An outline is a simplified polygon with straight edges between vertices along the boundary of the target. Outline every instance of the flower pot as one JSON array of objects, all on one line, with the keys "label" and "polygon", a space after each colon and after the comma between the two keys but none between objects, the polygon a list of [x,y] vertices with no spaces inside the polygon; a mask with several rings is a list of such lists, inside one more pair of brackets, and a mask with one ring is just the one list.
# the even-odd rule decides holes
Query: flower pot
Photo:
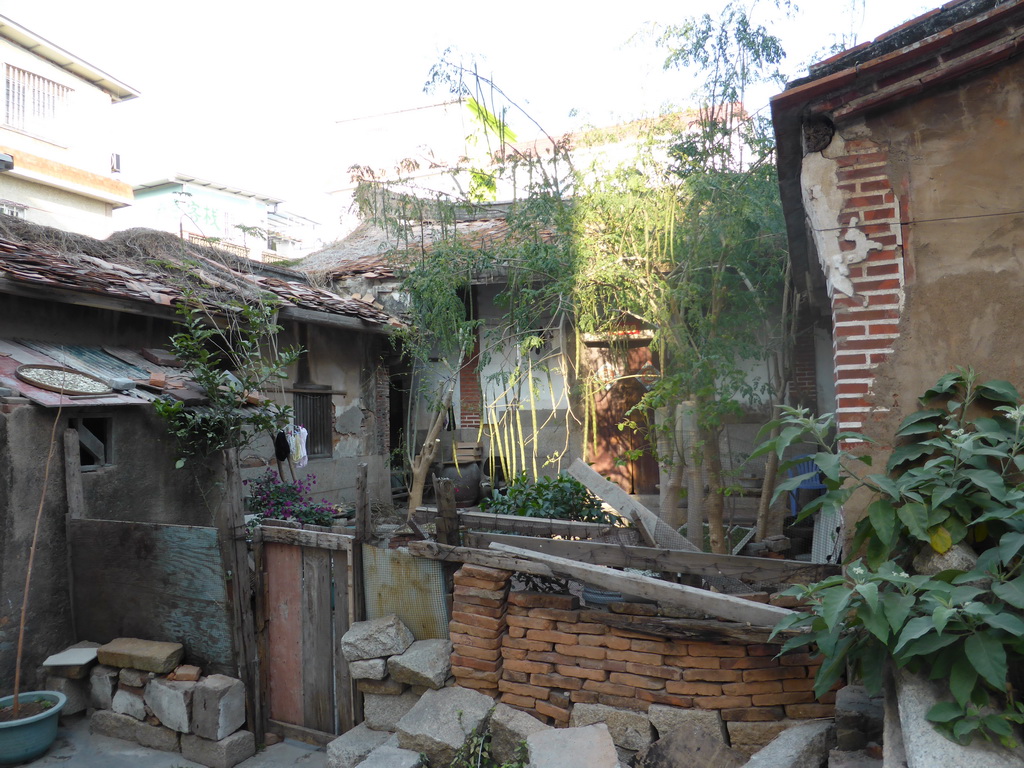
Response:
[{"label": "flower pot", "polygon": [[[11,765],[31,760],[43,754],[50,746],[56,738],[59,714],[67,702],[64,694],[53,691],[34,691],[19,694],[20,704],[38,701],[47,701],[53,704],[50,708],[40,713],[13,721],[0,722],[0,765]],[[0,697],[0,708],[9,707],[13,702],[14,696]]]}]

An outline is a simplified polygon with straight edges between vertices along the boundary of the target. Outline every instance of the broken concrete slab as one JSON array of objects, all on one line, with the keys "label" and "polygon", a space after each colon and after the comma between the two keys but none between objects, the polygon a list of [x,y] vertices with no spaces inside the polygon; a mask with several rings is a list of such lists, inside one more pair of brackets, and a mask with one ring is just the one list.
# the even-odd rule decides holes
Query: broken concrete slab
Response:
[{"label": "broken concrete slab", "polygon": [[256,754],[255,736],[249,731],[240,730],[219,741],[211,741],[195,735],[185,734],[181,735],[181,752],[183,757],[211,768],[230,768]]},{"label": "broken concrete slab", "polygon": [[647,715],[657,733],[657,738],[664,738],[678,728],[683,728],[689,731],[700,731],[718,740],[723,744],[729,744],[729,739],[725,724],[719,712],[714,710],[683,709],[676,707],[657,704],[652,704],[648,710]]},{"label": "broken concrete slab", "polygon": [[110,709],[115,713],[127,715],[139,721],[144,720],[146,716],[144,699],[142,694],[122,689],[118,689],[114,695]]},{"label": "broken concrete slab", "polygon": [[425,754],[431,765],[448,765],[459,748],[474,731],[479,728],[495,705],[492,698],[475,690],[459,687],[437,690],[428,690],[400,721],[395,728],[402,748]]},{"label": "broken concrete slab", "polygon": [[56,691],[64,694],[67,700],[61,714],[66,717],[86,710],[89,703],[89,684],[87,680],[62,677],[50,675],[45,680],[45,690]]},{"label": "broken concrete slab", "polygon": [[388,732],[372,730],[363,722],[327,744],[326,748],[327,760],[327,768],[353,768],[364,760],[372,751],[381,746],[390,738]]},{"label": "broken concrete slab", "polygon": [[547,730],[534,733],[527,737],[528,768],[617,768],[619,761],[612,738],[607,727],[603,724],[593,724],[585,727]]},{"label": "broken concrete slab", "polygon": [[543,730],[550,730],[550,726],[527,713],[499,702],[494,708],[489,720],[489,728],[491,736],[491,755],[501,763],[510,763],[518,758],[520,749],[530,734]]},{"label": "broken concrete slab", "polygon": [[381,658],[371,659],[352,661],[348,663],[349,672],[352,679],[361,680],[365,680],[382,681],[387,675],[387,659]]},{"label": "broken concrete slab", "polygon": [[747,755],[730,747],[718,738],[718,734],[702,729],[690,730],[684,727],[675,729],[638,754],[633,764],[637,768],[678,768],[683,765],[689,768],[739,768],[747,763]]},{"label": "broken concrete slab", "polygon": [[342,639],[342,652],[347,662],[386,657],[403,653],[415,640],[413,634],[395,614],[367,621],[353,623]]},{"label": "broken concrete slab", "polygon": [[398,695],[386,695],[364,694],[364,721],[370,729],[380,731],[395,731],[400,720],[419,702],[420,698],[411,692],[407,691]]},{"label": "broken concrete slab", "polygon": [[113,698],[117,685],[119,672],[117,668],[104,665],[96,665],[91,668],[89,678],[89,705],[96,709],[111,709]]},{"label": "broken concrete slab", "polygon": [[359,764],[361,768],[420,768],[423,764],[421,755],[413,751],[386,745],[382,745],[369,754],[365,760]]},{"label": "broken concrete slab", "polygon": [[161,678],[154,678],[145,688],[144,701],[163,725],[182,733],[189,733],[191,729],[191,708],[193,691],[197,683],[182,681],[171,681]]},{"label": "broken concrete slab", "polygon": [[413,642],[404,653],[391,656],[387,661],[387,667],[390,677],[396,681],[414,686],[424,686],[434,689],[442,689],[451,670],[452,643],[446,639],[428,639]]},{"label": "broken concrete slab", "polygon": [[601,704],[578,703],[573,706],[570,722],[570,727],[583,727],[598,723],[605,723],[615,745],[624,749],[636,751],[647,748],[654,740],[654,731],[646,713],[616,708]]},{"label": "broken concrete slab", "polygon": [[85,641],[71,646],[64,650],[45,659],[42,665],[47,668],[47,674],[72,679],[82,679],[87,677],[91,668],[97,662],[97,654],[96,650],[101,644]]},{"label": "broken concrete slab", "polygon": [[201,737],[215,741],[223,739],[243,726],[246,718],[245,703],[245,686],[240,680],[219,674],[214,674],[202,679],[194,686],[192,697],[192,732]]},{"label": "broken concrete slab", "polygon": [[117,667],[128,667],[163,674],[171,672],[181,661],[184,655],[184,646],[180,643],[151,641],[134,638],[117,638],[97,649],[97,656],[99,663]]},{"label": "broken concrete slab", "polygon": [[829,720],[797,725],[785,730],[764,748],[754,754],[746,764],[744,768],[805,768],[824,764],[830,751],[835,745],[835,727],[833,722]]}]

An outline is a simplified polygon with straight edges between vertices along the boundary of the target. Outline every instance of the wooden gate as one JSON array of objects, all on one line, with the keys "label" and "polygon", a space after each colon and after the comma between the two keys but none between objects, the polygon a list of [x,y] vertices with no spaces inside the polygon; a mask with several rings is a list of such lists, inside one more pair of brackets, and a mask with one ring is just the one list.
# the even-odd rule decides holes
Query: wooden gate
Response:
[{"label": "wooden gate", "polygon": [[356,619],[355,589],[358,581],[354,572],[353,537],[327,531],[274,526],[274,521],[265,521],[260,530],[265,588],[265,618],[260,646],[265,674],[265,696],[271,729],[308,741],[323,743],[353,727],[360,720],[359,699],[341,651],[341,638]]}]

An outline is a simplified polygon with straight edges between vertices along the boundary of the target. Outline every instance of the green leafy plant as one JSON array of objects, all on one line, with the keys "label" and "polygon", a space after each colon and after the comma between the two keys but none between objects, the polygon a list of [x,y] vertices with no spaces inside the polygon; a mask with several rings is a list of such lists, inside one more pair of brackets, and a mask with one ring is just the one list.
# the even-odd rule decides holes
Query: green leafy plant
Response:
[{"label": "green leafy plant", "polygon": [[157,413],[167,421],[169,431],[176,438],[179,456],[176,466],[180,468],[190,459],[203,458],[225,448],[247,446],[261,434],[272,434],[287,422],[291,408],[272,402],[263,394],[269,386],[287,377],[286,368],[298,359],[302,349],[295,347],[277,349],[274,340],[281,327],[274,322],[276,303],[269,299],[247,303],[236,302],[224,307],[224,317],[213,317],[200,301],[187,297],[178,308],[182,330],[171,337],[171,349],[195,381],[204,391],[209,401],[200,408],[186,407],[181,401],[165,398],[153,402]]},{"label": "green leafy plant", "polygon": [[508,486],[504,495],[495,490],[491,496],[481,502],[481,508],[485,511],[501,514],[560,519],[575,521],[616,524],[621,518],[603,511],[600,500],[578,481],[564,472],[554,477],[544,476],[533,482],[529,481],[525,473],[514,479]]},{"label": "green leafy plant", "polygon": [[264,474],[254,479],[244,480],[243,484],[248,485],[250,492],[249,510],[258,516],[258,521],[264,518],[290,520],[302,523],[327,526],[332,525],[333,517],[337,511],[336,507],[325,500],[316,501],[311,498],[312,487],[316,484],[316,475],[308,474],[305,479],[286,483],[274,470],[267,470]]},{"label": "green leafy plant", "polygon": [[[1024,707],[1014,698],[1024,658],[1024,411],[1017,389],[1005,381],[978,382],[973,370],[962,369],[943,377],[920,398],[923,409],[905,418],[896,431],[897,444],[889,459],[886,473],[861,476],[852,469],[870,457],[853,455],[842,448],[844,440],[867,440],[858,433],[839,434],[830,440],[832,416],[813,417],[803,410],[785,409],[777,425],[779,436],[759,447],[757,454],[773,449],[779,456],[795,442],[809,438],[824,448],[813,455],[828,491],[803,509],[802,517],[821,509],[840,509],[855,491],[873,495],[865,517],[857,523],[852,551],[864,556],[850,564],[845,575],[788,590],[806,601],[811,611],[786,618],[775,631],[804,626],[810,633],[786,642],[783,652],[812,641],[826,658],[815,681],[815,695],[823,695],[850,666],[876,692],[882,685],[883,660],[946,685],[954,700],[937,704],[927,715],[939,731],[952,740],[968,744],[977,734],[1011,747],[1016,743],[1014,726],[1024,722]],[[956,546],[963,551],[962,566],[924,564]],[[806,474],[780,483],[777,494],[794,490]]]}]

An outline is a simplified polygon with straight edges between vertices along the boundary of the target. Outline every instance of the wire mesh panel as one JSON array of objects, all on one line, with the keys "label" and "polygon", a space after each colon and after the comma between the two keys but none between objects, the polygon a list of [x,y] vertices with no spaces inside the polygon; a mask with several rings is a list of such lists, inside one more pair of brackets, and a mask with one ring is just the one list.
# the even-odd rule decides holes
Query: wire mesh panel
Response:
[{"label": "wire mesh panel", "polygon": [[401,549],[383,549],[363,544],[363,559],[364,587],[367,620],[396,614],[413,633],[417,640],[448,638],[448,616],[445,584],[442,563],[413,556]]}]

